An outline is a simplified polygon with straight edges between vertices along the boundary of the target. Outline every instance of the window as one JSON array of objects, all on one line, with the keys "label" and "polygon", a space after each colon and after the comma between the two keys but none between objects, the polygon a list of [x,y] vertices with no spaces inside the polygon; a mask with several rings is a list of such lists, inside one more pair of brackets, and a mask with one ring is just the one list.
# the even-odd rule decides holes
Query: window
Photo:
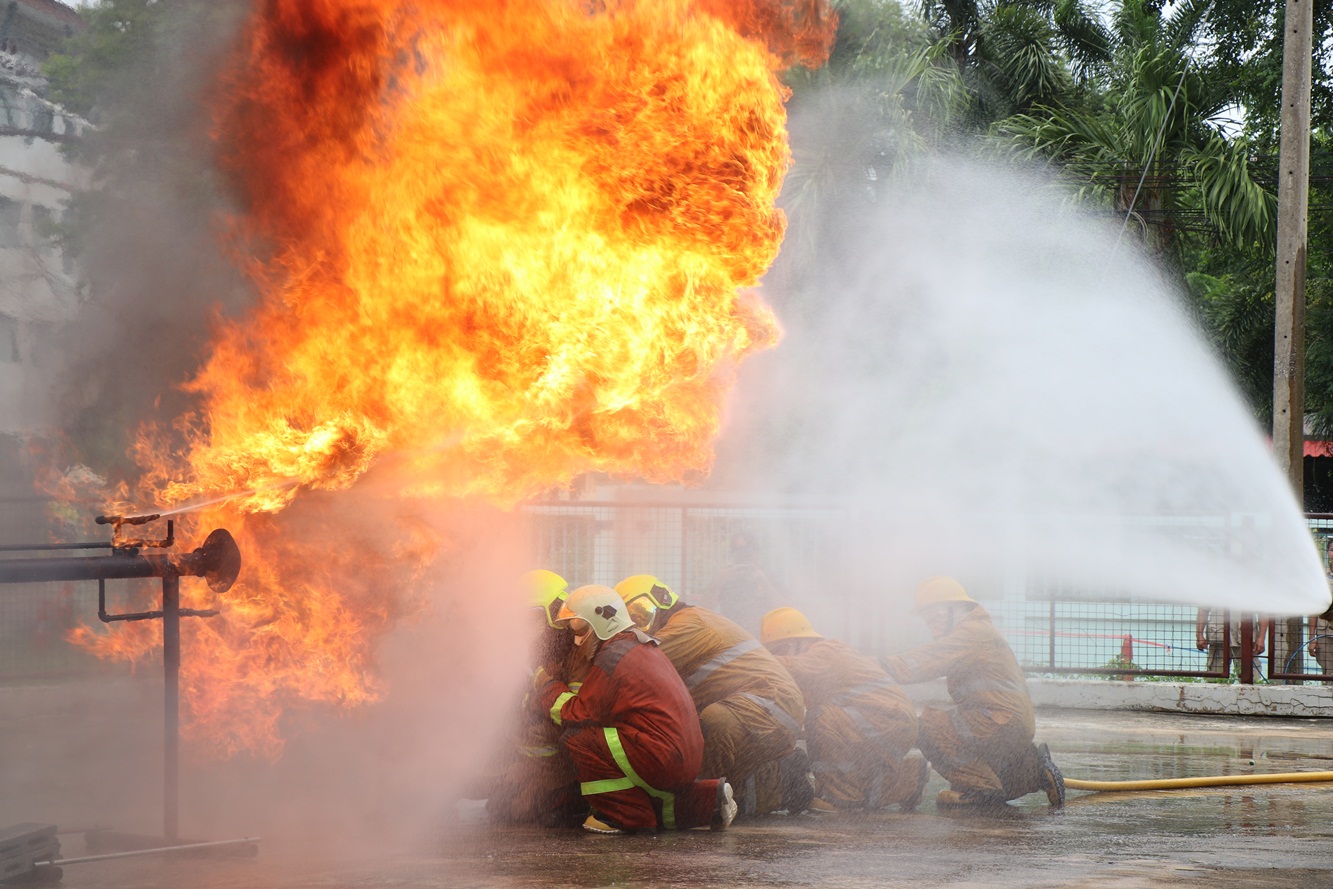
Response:
[{"label": "window", "polygon": [[19,226],[21,217],[22,204],[10,198],[0,197],[0,247],[16,247],[22,244]]},{"label": "window", "polygon": [[19,320],[13,316],[0,313],[0,363],[18,363],[20,359],[18,343],[19,337]]},{"label": "window", "polygon": [[55,234],[54,215],[50,209],[41,205],[32,205],[32,229],[35,241],[48,242],[52,240]]}]

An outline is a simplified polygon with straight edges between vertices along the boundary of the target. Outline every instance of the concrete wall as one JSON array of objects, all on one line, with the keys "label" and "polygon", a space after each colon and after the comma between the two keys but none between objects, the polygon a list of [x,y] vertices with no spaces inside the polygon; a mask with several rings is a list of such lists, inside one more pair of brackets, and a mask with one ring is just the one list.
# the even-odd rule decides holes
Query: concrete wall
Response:
[{"label": "concrete wall", "polygon": [[[1245,685],[1202,682],[1181,682],[1029,679],[1028,686],[1037,709],[1161,712],[1223,716],[1265,716],[1287,718],[1333,718],[1333,685]],[[906,688],[916,704],[948,705],[949,699],[943,682],[932,682]]]},{"label": "concrete wall", "polygon": [[1315,685],[1252,685],[1200,683],[1050,680],[1038,680],[1029,683],[1034,702],[1038,707],[1049,708],[1148,711],[1220,715],[1333,718],[1333,686]]}]

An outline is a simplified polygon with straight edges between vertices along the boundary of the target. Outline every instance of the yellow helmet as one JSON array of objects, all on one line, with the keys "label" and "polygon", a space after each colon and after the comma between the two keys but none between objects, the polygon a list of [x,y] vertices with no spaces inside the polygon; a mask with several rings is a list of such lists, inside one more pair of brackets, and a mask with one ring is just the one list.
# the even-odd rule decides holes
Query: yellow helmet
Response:
[{"label": "yellow helmet", "polygon": [[641,629],[646,630],[651,626],[659,610],[669,608],[676,604],[679,598],[672,590],[654,576],[648,575],[634,575],[623,580],[615,586],[615,590],[626,604],[629,614],[635,625]]},{"label": "yellow helmet", "polygon": [[919,584],[915,592],[915,604],[914,611],[918,612],[932,605],[955,602],[977,605],[976,601],[969,596],[963,586],[955,579],[949,576],[939,575],[927,579]]},{"label": "yellow helmet", "polygon": [[553,628],[558,628],[556,621],[559,612],[568,595],[568,585],[564,578],[550,570],[538,569],[525,573],[521,579],[523,586],[529,593],[531,604],[545,613],[548,625]]},{"label": "yellow helmet", "polygon": [[815,631],[807,618],[797,609],[790,607],[780,607],[765,614],[761,622],[760,641],[764,644],[788,638],[824,638]]}]

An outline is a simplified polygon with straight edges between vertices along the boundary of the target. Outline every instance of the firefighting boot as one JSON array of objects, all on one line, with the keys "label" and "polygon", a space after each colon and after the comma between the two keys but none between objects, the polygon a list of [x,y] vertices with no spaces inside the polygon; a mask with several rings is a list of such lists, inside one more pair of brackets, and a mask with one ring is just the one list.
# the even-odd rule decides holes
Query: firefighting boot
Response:
[{"label": "firefighting boot", "polygon": [[584,830],[597,834],[612,835],[626,833],[621,829],[613,826],[599,819],[595,812],[588,815],[582,826]]},{"label": "firefighting boot", "polygon": [[929,766],[926,760],[920,757],[912,757],[904,761],[907,766],[916,769],[916,781],[913,792],[899,802],[900,810],[905,813],[914,812],[922,800],[929,776]]},{"label": "firefighting boot", "polygon": [[943,808],[991,808],[1004,806],[1006,801],[1002,794],[971,791],[956,791],[952,789],[941,790],[937,796],[936,801],[937,806]]},{"label": "firefighting boot", "polygon": [[1040,759],[1040,780],[1041,788],[1046,794],[1049,803],[1052,808],[1059,809],[1064,806],[1066,797],[1066,790],[1062,772],[1055,763],[1052,757],[1047,744],[1043,743],[1037,749]]},{"label": "firefighting boot", "polygon": [[739,805],[735,800],[732,785],[723,777],[718,784],[716,809],[710,825],[712,830],[726,830],[731,824],[739,810]]},{"label": "firefighting boot", "polygon": [[815,796],[815,779],[811,769],[811,764],[805,740],[797,742],[791,753],[778,762],[781,787],[781,806],[789,815],[796,815],[810,809]]}]

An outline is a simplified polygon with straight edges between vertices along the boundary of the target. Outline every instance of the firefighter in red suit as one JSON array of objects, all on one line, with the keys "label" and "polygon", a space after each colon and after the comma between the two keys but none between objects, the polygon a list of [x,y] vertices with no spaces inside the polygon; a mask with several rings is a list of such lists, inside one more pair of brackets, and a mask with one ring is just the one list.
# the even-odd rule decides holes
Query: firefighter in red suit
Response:
[{"label": "firefighter in red suit", "polygon": [[561,681],[539,675],[537,699],[556,724],[566,728],[562,739],[577,772],[582,794],[592,810],[583,826],[589,832],[614,834],[646,829],[726,828],[737,811],[730,786],[725,779],[697,780],[703,757],[703,738],[695,706],[679,675],[652,637],[633,627],[620,596],[609,587],[590,585],[572,591],[558,617],[567,624],[579,646],[592,646],[591,667],[576,695]]}]

